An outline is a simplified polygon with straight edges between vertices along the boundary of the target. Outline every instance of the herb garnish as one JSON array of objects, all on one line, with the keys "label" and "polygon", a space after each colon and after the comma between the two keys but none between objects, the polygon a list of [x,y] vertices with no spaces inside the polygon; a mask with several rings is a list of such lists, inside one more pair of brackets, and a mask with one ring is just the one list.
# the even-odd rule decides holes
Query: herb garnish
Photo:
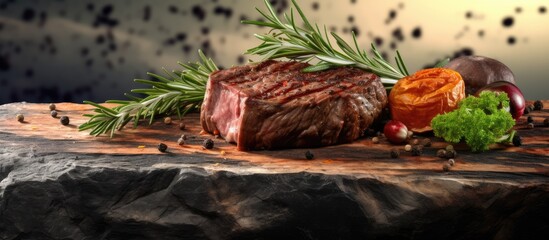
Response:
[{"label": "herb garnish", "polygon": [[431,123],[435,136],[442,137],[447,141],[457,143],[464,140],[469,147],[474,151],[484,151],[489,149],[489,145],[495,143],[510,143],[516,131],[509,132],[515,123],[511,115],[507,110],[509,106],[509,99],[505,92],[497,93],[489,91],[481,92],[479,97],[471,96],[467,97],[459,103],[459,108],[451,112],[442,115],[438,115],[433,119]]},{"label": "herb garnish", "polygon": [[373,44],[370,45],[374,56],[370,57],[365,51],[360,49],[357,42],[356,35],[352,32],[354,48],[344,41],[340,36],[333,32],[329,32],[335,40],[341,51],[336,50],[331,44],[325,25],[322,32],[318,25],[311,24],[295,0],[291,0],[303,23],[303,27],[298,27],[294,18],[293,9],[290,10],[290,15],[284,14],[284,22],[276,14],[268,0],[265,0],[265,4],[269,12],[268,14],[256,8],[256,9],[267,21],[245,20],[242,23],[268,27],[274,29],[269,34],[255,34],[255,36],[263,42],[258,46],[250,49],[246,52],[249,54],[261,55],[266,59],[288,58],[307,62],[316,58],[320,62],[303,70],[311,72],[324,70],[335,67],[342,66],[351,66],[370,71],[382,77],[393,78],[391,79],[382,79],[384,84],[389,85],[395,85],[397,79],[403,78],[409,74],[400,54],[397,50],[395,59],[397,66],[396,68],[392,66],[382,57]]}]

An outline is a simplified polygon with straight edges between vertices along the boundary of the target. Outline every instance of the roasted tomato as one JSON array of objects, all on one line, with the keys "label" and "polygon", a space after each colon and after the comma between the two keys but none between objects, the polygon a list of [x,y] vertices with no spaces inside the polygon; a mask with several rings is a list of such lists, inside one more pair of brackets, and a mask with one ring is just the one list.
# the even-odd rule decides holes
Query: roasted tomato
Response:
[{"label": "roasted tomato", "polygon": [[399,80],[392,89],[389,96],[389,102],[393,121],[394,120],[400,121],[406,125],[409,130],[416,132],[424,132],[432,130],[430,126],[431,120],[437,115],[452,111],[457,108],[458,104],[465,96],[465,84],[460,74],[454,70],[441,68],[431,68],[418,71],[412,75]]}]

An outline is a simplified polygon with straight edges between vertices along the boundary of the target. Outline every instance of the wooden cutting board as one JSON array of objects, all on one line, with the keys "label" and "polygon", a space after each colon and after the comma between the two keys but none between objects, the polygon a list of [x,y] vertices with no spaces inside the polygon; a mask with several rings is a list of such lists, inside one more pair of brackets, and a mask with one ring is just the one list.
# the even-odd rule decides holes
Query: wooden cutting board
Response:
[{"label": "wooden cutting board", "polygon": [[[278,173],[283,172],[312,172],[330,174],[377,175],[381,177],[404,176],[412,173],[422,175],[445,174],[456,174],[470,178],[481,178],[493,174],[529,175],[541,177],[549,175],[549,128],[542,127],[544,118],[549,117],[549,101],[545,100],[545,110],[532,112],[529,116],[534,118],[537,126],[533,129],[526,128],[526,117],[522,117],[515,127],[523,140],[523,146],[519,147],[495,145],[492,150],[482,153],[472,153],[463,145],[456,145],[457,152],[456,165],[447,173],[442,172],[442,167],[446,160],[435,156],[437,150],[448,145],[432,136],[433,145],[424,149],[422,156],[413,156],[404,150],[404,146],[395,146],[382,139],[380,144],[373,144],[370,138],[359,139],[355,143],[312,149],[293,149],[272,151],[259,151],[241,152],[236,150],[236,146],[208,134],[202,134],[198,114],[190,114],[180,120],[175,117],[173,123],[168,125],[158,121],[149,126],[144,121],[136,130],[130,126],[116,133],[114,139],[107,136],[92,137],[86,132],[78,132],[78,126],[88,120],[82,114],[91,112],[92,107],[88,105],[69,103],[57,103],[58,118],[52,118],[47,104],[15,103],[0,106],[0,148],[15,147],[27,147],[33,151],[43,154],[61,152],[80,154],[136,155],[146,154],[152,156],[164,154],[173,157],[173,162],[158,162],[156,166],[177,167],[177,160],[190,157],[208,160],[212,169],[222,166],[256,168],[260,172]],[[211,150],[202,149],[202,141],[208,138],[214,139],[215,147]],[[389,153],[391,148],[401,149],[401,156],[395,159],[391,158]],[[184,146],[179,146],[176,142],[183,133],[189,137]],[[162,153],[157,150],[157,145],[162,142],[168,145],[168,153]],[[68,116],[71,123],[67,126],[60,125],[60,116]],[[308,150],[314,154],[314,160],[306,160],[304,153]],[[15,116],[20,113],[26,117],[23,123],[16,121]],[[181,120],[186,124],[185,130],[180,130],[178,125]],[[155,158],[151,157],[150,161],[154,164]]]}]

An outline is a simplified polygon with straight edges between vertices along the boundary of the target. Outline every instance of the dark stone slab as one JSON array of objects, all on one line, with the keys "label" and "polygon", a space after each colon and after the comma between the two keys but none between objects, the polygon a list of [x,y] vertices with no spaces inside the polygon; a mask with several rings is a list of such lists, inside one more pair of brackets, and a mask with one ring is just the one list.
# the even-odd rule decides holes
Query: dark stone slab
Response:
[{"label": "dark stone slab", "polygon": [[[441,144],[437,143],[421,158],[404,155],[399,159],[389,159],[384,143],[373,146],[366,140],[351,144],[313,150],[316,160],[306,161],[301,155],[303,149],[242,153],[234,150],[235,146],[216,140],[216,149],[209,151],[200,149],[201,140],[210,136],[198,135],[199,130],[193,127],[193,115],[186,120],[196,140],[189,141],[189,147],[179,148],[170,143],[170,153],[162,154],[154,149],[154,142],[175,140],[173,127],[158,124],[137,130],[128,130],[120,139],[92,138],[69,127],[62,127],[57,121],[39,117],[47,112],[47,105],[23,104],[0,105],[0,239],[544,239],[549,228],[548,129],[540,128],[535,131],[519,129],[524,138],[524,148],[501,148],[482,154],[473,154],[461,149],[455,168],[446,173],[441,171],[443,161],[431,156]],[[79,117],[81,105],[58,105],[77,125],[86,119]],[[13,117],[18,112],[24,112],[29,123],[18,124]]]}]

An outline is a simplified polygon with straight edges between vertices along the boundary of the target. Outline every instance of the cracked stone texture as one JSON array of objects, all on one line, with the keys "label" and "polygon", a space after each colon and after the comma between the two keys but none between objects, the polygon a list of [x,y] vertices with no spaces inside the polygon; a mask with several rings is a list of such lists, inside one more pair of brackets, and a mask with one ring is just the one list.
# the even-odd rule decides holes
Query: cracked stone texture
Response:
[{"label": "cracked stone texture", "polygon": [[[388,143],[372,144],[366,139],[350,144],[310,150],[316,155],[314,160],[304,161],[304,149],[252,152],[236,152],[234,146],[216,138],[214,150],[201,150],[201,141],[211,136],[200,135],[196,115],[185,118],[188,129],[182,132],[190,136],[186,146],[178,147],[174,142],[181,133],[176,126],[161,123],[123,131],[117,138],[94,138],[76,130],[75,126],[85,121],[81,114],[88,111],[90,107],[74,104],[58,104],[61,115],[69,115],[73,125],[66,127],[48,115],[47,105],[18,103],[0,106],[0,239],[524,239],[543,239],[549,226],[549,132],[546,127],[532,131],[518,127],[525,145],[521,148],[501,147],[487,153],[473,154],[456,145],[459,153],[456,165],[446,174],[441,169],[444,160],[437,159],[433,153],[445,143],[435,142],[420,158],[404,154],[398,159],[389,159]],[[169,145],[169,153],[158,153],[154,145],[161,141]],[[23,112],[27,122],[18,124],[14,116]],[[536,119],[547,115],[548,111],[535,113]]]}]

